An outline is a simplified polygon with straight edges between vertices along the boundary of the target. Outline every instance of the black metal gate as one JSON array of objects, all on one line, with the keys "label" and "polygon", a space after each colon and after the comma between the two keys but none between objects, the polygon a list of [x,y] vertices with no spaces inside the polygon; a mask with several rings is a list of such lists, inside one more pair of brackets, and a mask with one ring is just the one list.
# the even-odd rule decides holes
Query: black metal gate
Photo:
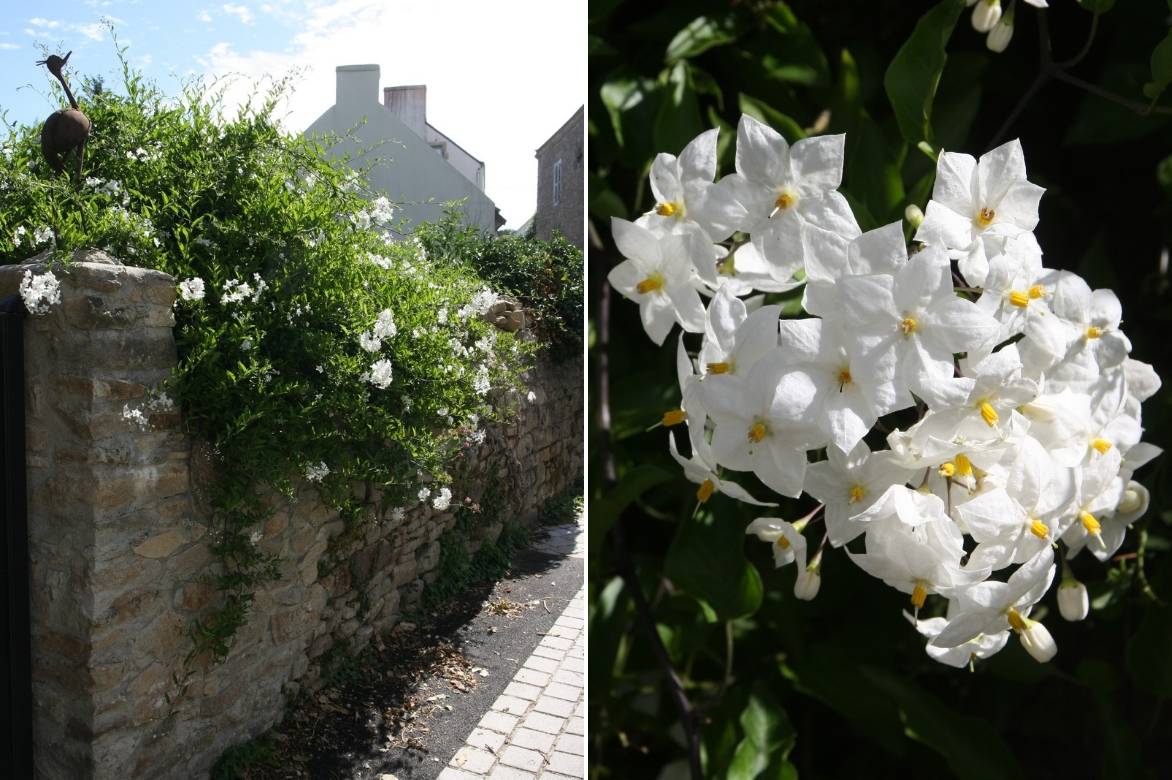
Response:
[{"label": "black metal gate", "polygon": [[15,294],[0,302],[0,778],[32,778],[32,745],[28,535],[26,510],[23,330],[25,311],[21,298]]}]

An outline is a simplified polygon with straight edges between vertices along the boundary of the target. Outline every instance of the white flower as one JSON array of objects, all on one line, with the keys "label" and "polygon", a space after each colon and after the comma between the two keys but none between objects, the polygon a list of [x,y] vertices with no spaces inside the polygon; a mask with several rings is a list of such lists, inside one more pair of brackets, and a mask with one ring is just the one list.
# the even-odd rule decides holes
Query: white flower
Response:
[{"label": "white flower", "polygon": [[390,516],[391,520],[396,523],[400,522],[404,519],[406,512],[405,508],[401,507],[396,507],[391,510]]},{"label": "white flower", "polygon": [[795,597],[801,600],[809,601],[814,599],[820,590],[821,582],[820,565],[812,564],[799,569],[795,580],[794,591]]},{"label": "white flower", "polygon": [[371,217],[374,222],[381,224],[389,223],[393,217],[394,210],[389,201],[385,196],[379,196],[373,203],[373,209],[371,213]]},{"label": "white flower", "polygon": [[122,414],[123,419],[129,422],[144,431],[150,429],[150,423],[148,419],[141,408],[135,407],[132,408],[129,404],[125,404]]},{"label": "white flower", "polygon": [[502,299],[498,294],[486,287],[482,287],[478,292],[474,294],[471,301],[471,305],[478,314],[485,314],[497,303]]},{"label": "white flower", "polygon": [[489,376],[489,371],[487,366],[481,365],[477,370],[473,380],[473,389],[477,394],[482,396],[487,394],[491,387]]},{"label": "white flower", "polygon": [[755,535],[759,540],[771,543],[774,555],[775,567],[780,568],[796,561],[799,571],[805,570],[807,559],[807,543],[800,530],[792,524],[779,518],[763,517],[755,520],[747,527],[745,533]]},{"label": "white flower", "polygon": [[1089,595],[1085,585],[1072,577],[1062,579],[1057,590],[1057,599],[1060,613],[1066,621],[1083,621],[1089,613]]},{"label": "white flower", "polygon": [[998,22],[1002,14],[1000,0],[977,0],[972,12],[971,21],[974,30],[983,33],[989,32]]},{"label": "white flower", "polygon": [[205,296],[205,284],[201,277],[194,277],[182,281],[179,285],[179,294],[181,299],[187,301],[195,301],[202,300]]},{"label": "white flower", "polygon": [[905,485],[914,475],[913,471],[900,465],[889,451],[871,452],[864,441],[860,441],[848,454],[844,454],[836,447],[827,448],[827,460],[811,464],[807,468],[804,489],[823,504],[826,526],[831,546],[840,547],[854,539],[866,530],[866,519],[858,521],[859,516],[876,503],[892,485]]},{"label": "white flower", "polygon": [[452,494],[451,490],[447,487],[443,487],[439,492],[432,500],[432,506],[437,510],[443,511],[449,508],[451,500]]},{"label": "white flower", "polygon": [[708,445],[701,436],[692,438],[693,450],[691,458],[685,459],[680,455],[673,435],[669,433],[669,450],[673,458],[683,467],[686,478],[690,481],[699,485],[696,494],[699,503],[706,503],[715,492],[721,492],[743,502],[760,506],[774,506],[777,504],[755,500],[741,485],[729,480],[723,480],[718,476],[714,458]]},{"label": "white flower", "polygon": [[230,279],[225,283],[221,297],[221,301],[225,303],[236,303],[252,297],[254,295],[254,291],[252,287],[248,282],[235,279]]},{"label": "white flower", "polygon": [[526,393],[526,400],[530,403],[537,403],[537,394],[531,390]]},{"label": "white flower", "polygon": [[986,47],[991,51],[995,53],[1001,53],[1006,49],[1012,38],[1014,29],[1013,18],[1013,13],[1004,14],[988,33],[986,40]]},{"label": "white flower", "polygon": [[382,343],[378,337],[368,332],[364,332],[359,335],[359,343],[361,348],[369,353],[377,352],[381,349]]},{"label": "white flower", "polygon": [[379,360],[372,364],[369,370],[363,377],[363,378],[379,389],[385,389],[392,383],[392,365],[390,360],[385,358]]},{"label": "white flower", "polygon": [[691,234],[658,236],[636,224],[614,217],[612,228],[619,251],[627,259],[609,272],[608,281],[623,295],[639,304],[643,326],[649,337],[658,345],[662,344],[674,323],[678,322],[686,331],[698,333],[703,331],[705,323],[704,309],[696,288],[698,282],[693,259],[695,253],[711,255],[711,244],[704,238]]},{"label": "white flower", "polygon": [[397,328],[394,322],[392,311],[389,309],[385,309],[380,312],[372,329],[372,333],[376,338],[385,340],[395,337],[397,333]]},{"label": "white flower", "polygon": [[330,470],[324,461],[315,465],[311,464],[306,466],[304,475],[307,481],[312,482],[321,482],[330,472]]},{"label": "white flower", "polygon": [[706,202],[716,174],[718,129],[713,129],[703,133],[691,141],[683,150],[678,158],[671,154],[661,153],[653,161],[650,174],[651,190],[657,202],[655,209],[646,216],[648,226],[674,231],[692,226],[698,227],[713,241],[722,241],[732,233],[733,225],[719,221],[725,214],[709,212]]},{"label": "white flower", "polygon": [[43,226],[36,229],[33,234],[33,245],[41,245],[47,243],[55,243],[53,231],[48,226]]},{"label": "white flower", "polygon": [[[988,271],[988,255],[993,254],[1005,238],[1032,231],[1038,223],[1038,205],[1044,190],[1027,181],[1023,152],[1019,141],[1013,140],[983,155],[978,161],[966,154],[943,152],[939,156],[932,200],[928,203],[925,220],[916,232],[915,240],[947,249],[953,258],[958,258],[960,271],[969,285],[982,286]],[[990,0],[981,0],[978,8],[987,6]]]},{"label": "white flower", "polygon": [[426,501],[431,494],[431,489],[425,486],[420,488],[417,494],[418,500],[422,502]]},{"label": "white flower", "polygon": [[60,283],[51,271],[35,275],[30,270],[26,270],[19,286],[19,293],[26,309],[33,315],[43,315],[48,313],[52,306],[61,302]]}]

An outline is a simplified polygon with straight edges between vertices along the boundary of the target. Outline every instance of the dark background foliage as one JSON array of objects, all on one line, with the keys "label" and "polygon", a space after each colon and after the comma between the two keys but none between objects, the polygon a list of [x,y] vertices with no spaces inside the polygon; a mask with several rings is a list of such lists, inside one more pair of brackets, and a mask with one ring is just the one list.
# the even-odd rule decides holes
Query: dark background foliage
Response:
[{"label": "dark background foliage", "polygon": [[[668,456],[664,429],[645,430],[677,403],[673,336],[658,350],[643,334],[635,306],[606,291],[605,272],[618,261],[608,232],[611,215],[633,218],[654,205],[645,179],[655,152],[679,153],[685,143],[707,127],[722,127],[720,174],[731,172],[734,128],[741,112],[756,114],[794,141],[806,132],[848,132],[844,189],[864,230],[899,219],[907,203],[926,204],[935,166],[916,143],[979,155],[1006,139],[1021,137],[1031,179],[1046,188],[1037,235],[1047,266],[1070,269],[1120,295],[1133,357],[1152,363],[1167,382],[1172,375],[1172,301],[1166,259],[1172,240],[1172,120],[1168,95],[1147,115],[1093,93],[1096,87],[1145,107],[1153,51],[1169,33],[1170,6],[1161,0],[1109,2],[1054,0],[1040,32],[1040,12],[1018,1],[1015,36],[1005,54],[988,53],[961,0],[829,2],[819,0],[646,3],[592,0],[590,11],[590,98],[591,536],[590,759],[594,778],[687,776],[687,727],[648,628],[653,623],[696,719],[707,777],[1171,777],[1172,673],[1172,492],[1167,455],[1139,471],[1153,504],[1109,566],[1081,555],[1073,568],[1092,591],[1092,614],[1084,623],[1065,623],[1048,595],[1042,614],[1060,646],[1052,664],[1036,664],[1015,641],[971,673],[933,663],[901,613],[907,601],[832,551],[824,558],[822,593],[810,604],[792,598],[793,567],[775,572],[765,546],[742,535],[754,512],[718,496],[696,515],[694,490]],[[921,57],[891,85],[923,105],[942,39],[948,55],[927,129],[909,121],[908,97],[898,120],[883,77],[922,17],[959,21],[915,50]],[[1166,448],[1172,443],[1172,395],[1165,388],[1144,406],[1145,439]],[[1080,57],[1097,8],[1102,9],[1086,56],[1060,70],[1040,65],[1041,40],[1048,38],[1057,64]],[[793,519],[812,507],[810,499],[782,504],[779,514]],[[641,615],[629,583],[637,580],[650,607]]]}]

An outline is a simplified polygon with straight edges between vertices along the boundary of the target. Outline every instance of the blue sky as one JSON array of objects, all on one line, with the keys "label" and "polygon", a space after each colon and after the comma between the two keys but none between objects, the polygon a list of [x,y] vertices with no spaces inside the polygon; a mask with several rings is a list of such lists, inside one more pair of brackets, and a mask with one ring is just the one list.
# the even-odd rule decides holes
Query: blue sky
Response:
[{"label": "blue sky", "polygon": [[298,87],[285,107],[285,127],[300,131],[334,103],[334,67],[343,64],[379,63],[383,86],[423,83],[428,85],[428,121],[486,163],[486,190],[514,229],[533,214],[536,196],[536,149],[584,102],[586,78],[585,0],[288,0],[224,2],[159,2],[155,0],[4,0],[0,18],[0,105],[10,121],[37,124],[59,106],[52,100],[46,71],[34,65],[46,48],[59,54],[71,49],[73,73],[104,76],[108,85],[121,83],[114,47],[102,20],[110,21],[132,64],[172,93],[184,79],[231,74],[241,76],[229,99],[242,100],[255,80],[279,77],[297,69]]}]

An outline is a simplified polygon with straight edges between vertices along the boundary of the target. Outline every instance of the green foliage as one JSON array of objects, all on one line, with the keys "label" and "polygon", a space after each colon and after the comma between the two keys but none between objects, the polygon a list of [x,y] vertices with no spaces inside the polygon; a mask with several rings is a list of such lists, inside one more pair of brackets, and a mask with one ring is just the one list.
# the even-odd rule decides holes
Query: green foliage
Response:
[{"label": "green foliage", "polygon": [[[611,295],[607,322],[599,318],[605,274],[619,259],[610,238],[610,217],[633,219],[654,206],[646,178],[656,152],[679,153],[690,132],[718,127],[719,172],[732,172],[735,128],[741,112],[760,118],[792,141],[825,133],[847,133],[843,191],[865,230],[900,220],[907,205],[925,206],[934,182],[933,156],[940,148],[979,155],[1004,139],[1021,137],[1032,178],[1047,189],[1037,234],[1047,266],[1079,271],[1094,287],[1111,286],[1121,298],[1135,357],[1153,364],[1166,379],[1172,367],[1172,282],[1159,265],[1160,248],[1172,244],[1172,169],[1168,146],[1168,107],[1145,97],[1142,85],[1159,77],[1148,60],[1167,32],[1164,3],[1053,3],[1045,13],[1017,2],[1014,39],[1005,53],[994,56],[971,28],[963,0],[849,2],[756,0],[720,5],[692,0],[663,5],[616,1],[590,3],[589,218],[602,246],[591,254],[591,356],[598,367],[606,344],[607,384],[592,373],[591,399],[607,403],[608,427],[597,412],[592,420],[589,539],[591,778],[688,777],[686,733],[650,637],[657,636],[698,717],[703,776],[731,780],[746,777],[1171,777],[1168,655],[1172,650],[1172,610],[1152,597],[1172,604],[1172,468],[1163,457],[1136,477],[1152,490],[1152,506],[1110,563],[1074,560],[1075,574],[1090,588],[1093,608],[1087,623],[1066,624],[1049,601],[1045,618],[1060,647],[1054,662],[1040,666],[1015,644],[970,673],[945,668],[925,656],[922,639],[900,615],[907,599],[877,584],[837,552],[822,558],[822,589],[813,603],[795,600],[793,567],[775,571],[769,550],[743,532],[761,514],[796,520],[811,506],[783,498],[779,507],[753,508],[716,496],[697,512],[696,490],[668,454],[660,415],[680,404],[673,335],[661,349],[644,339],[636,308]],[[1075,58],[1091,35],[1089,55],[1066,71],[1101,92],[1051,78],[1030,91],[1039,74],[1039,14],[1046,13],[1055,64]],[[1167,448],[1172,439],[1172,398],[1166,390],[1144,405],[1145,438]],[[636,584],[648,605],[649,617],[637,610]],[[748,491],[763,498],[768,491],[749,480]],[[784,303],[792,316],[800,291]]]},{"label": "green foliage", "polygon": [[538,520],[541,525],[549,526],[573,523],[583,511],[584,505],[581,483],[547,500],[539,511],[539,516]]},{"label": "green foliage", "polygon": [[887,69],[884,85],[894,110],[902,135],[911,144],[932,140],[932,106],[947,58],[945,48],[961,12],[965,7],[963,0],[942,0],[938,5],[922,17]]},{"label": "green foliage", "polygon": [[496,291],[516,297],[536,322],[536,330],[557,359],[578,359],[582,353],[583,311],[583,252],[559,235],[549,242],[513,235],[491,238],[473,227],[461,225],[458,213],[450,212],[440,223],[421,225],[414,233],[430,255],[469,269],[491,284]]},{"label": "green foliage", "polygon": [[[211,546],[220,564],[214,571],[223,604],[192,629],[195,647],[188,661],[204,653],[222,660],[237,629],[247,620],[254,588],[277,574],[276,560],[258,549],[259,529],[271,512],[271,493],[293,494],[295,481],[320,464],[329,470],[319,487],[324,499],[354,521],[367,513],[351,487],[359,482],[377,490],[388,507],[413,505],[422,482],[448,483],[448,465],[485,423],[508,413],[487,392],[516,389],[534,348],[476,317],[478,294],[485,285],[470,254],[477,247],[441,233],[430,233],[428,253],[416,243],[392,241],[367,226],[379,220],[376,193],[364,191],[361,175],[329,162],[320,143],[284,133],[273,112],[287,85],[283,81],[230,116],[222,104],[223,87],[190,86],[172,100],[125,66],[121,93],[91,88],[80,100],[93,125],[82,184],[51,174],[39,151],[38,127],[10,127],[0,167],[0,262],[18,263],[39,250],[98,247],[127,262],[164,271],[181,280],[201,279],[207,292],[201,300],[178,300],[174,311],[179,367],[163,389],[178,399],[189,431],[209,446],[216,473],[210,496],[214,510]],[[381,346],[359,343],[388,311],[398,333],[383,335]],[[370,374],[376,360],[389,360],[394,375],[384,388]],[[560,328],[550,311],[547,330]]]}]

